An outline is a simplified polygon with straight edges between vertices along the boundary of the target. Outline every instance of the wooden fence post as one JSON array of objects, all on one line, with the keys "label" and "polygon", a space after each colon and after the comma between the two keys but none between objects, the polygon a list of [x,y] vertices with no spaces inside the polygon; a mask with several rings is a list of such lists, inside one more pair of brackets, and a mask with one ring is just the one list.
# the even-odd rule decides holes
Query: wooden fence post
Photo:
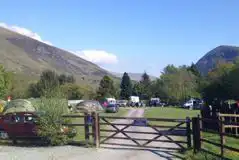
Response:
[{"label": "wooden fence post", "polygon": [[224,149],[225,139],[224,135],[225,131],[224,122],[224,117],[220,117],[220,126],[219,124],[220,130],[220,136],[221,150],[221,158],[225,157],[224,156]]},{"label": "wooden fence post", "polygon": [[187,147],[190,148],[192,147],[191,142],[191,124],[190,126],[191,122],[191,121],[189,117],[187,117],[186,120],[186,126],[187,132],[186,130],[187,134]]},{"label": "wooden fence post", "polygon": [[193,117],[192,120],[193,136],[193,141],[194,153],[197,153],[201,148],[201,141],[200,126],[200,118],[198,117]]},{"label": "wooden fence post", "polygon": [[87,113],[84,113],[84,123],[85,135],[85,139],[87,146],[88,144],[90,139],[89,132],[89,127],[88,120],[88,116],[91,116]]},{"label": "wooden fence post", "polygon": [[92,128],[92,130],[94,138],[94,144],[96,148],[99,148],[100,146],[100,135],[99,130],[100,132],[99,123],[99,114],[94,112],[92,114],[93,121]]}]

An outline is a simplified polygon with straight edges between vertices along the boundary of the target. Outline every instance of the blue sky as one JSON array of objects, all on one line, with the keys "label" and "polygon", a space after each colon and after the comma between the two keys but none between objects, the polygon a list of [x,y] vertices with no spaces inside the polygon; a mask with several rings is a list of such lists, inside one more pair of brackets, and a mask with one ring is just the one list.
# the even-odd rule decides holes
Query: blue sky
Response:
[{"label": "blue sky", "polygon": [[220,44],[235,45],[239,45],[239,12],[238,8],[239,4],[239,0],[232,0],[228,1],[222,0],[202,0],[198,1],[186,0],[85,0],[40,0],[36,1],[30,0],[2,0],[0,8],[0,22],[11,26],[13,25],[25,28],[39,35],[42,40],[48,41],[58,47],[75,52],[81,56],[87,58],[112,71],[119,72],[142,72],[145,70],[150,74],[158,76],[164,67],[168,64],[180,65],[195,62],[207,52]]}]

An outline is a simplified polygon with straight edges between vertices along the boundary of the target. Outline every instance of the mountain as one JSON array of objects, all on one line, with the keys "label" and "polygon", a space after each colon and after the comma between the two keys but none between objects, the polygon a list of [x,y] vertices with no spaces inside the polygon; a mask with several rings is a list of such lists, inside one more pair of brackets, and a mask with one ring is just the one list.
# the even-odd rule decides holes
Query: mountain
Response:
[{"label": "mountain", "polygon": [[236,59],[239,55],[239,47],[234,46],[222,45],[213,49],[207,53],[200,59],[199,60],[196,64],[197,67],[201,74],[205,75],[210,71],[215,68],[218,63],[227,63],[235,61]]},{"label": "mountain", "polygon": [[[138,81],[140,81],[143,73],[128,73],[129,77],[130,75],[131,80]],[[119,78],[122,78],[123,74],[124,73],[120,73],[112,72],[110,73]],[[151,80],[155,80],[157,77],[149,75]]]},{"label": "mountain", "polygon": [[76,79],[77,83],[88,84],[98,84],[101,78],[106,75],[114,76],[107,71],[94,64],[79,57],[69,52],[59,48],[49,45],[28,37],[22,35],[0,27],[0,64],[3,64],[7,70],[13,71],[17,74],[27,77],[30,79],[38,78],[42,71],[48,69],[56,71],[58,73],[62,73],[74,75]]}]

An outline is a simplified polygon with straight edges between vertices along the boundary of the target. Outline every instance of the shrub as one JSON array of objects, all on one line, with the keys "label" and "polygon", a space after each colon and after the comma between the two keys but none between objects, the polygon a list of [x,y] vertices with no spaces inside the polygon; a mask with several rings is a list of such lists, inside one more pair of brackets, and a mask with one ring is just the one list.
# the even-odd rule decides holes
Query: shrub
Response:
[{"label": "shrub", "polygon": [[[46,137],[48,141],[49,139],[50,145],[62,145],[67,144],[68,140],[74,136],[67,134],[63,134],[63,128],[62,123],[68,123],[71,121],[68,119],[62,118],[62,115],[67,113],[68,112],[67,103],[67,99],[65,98],[63,93],[59,90],[55,90],[45,94],[48,96],[41,97],[39,101],[35,103],[38,111],[43,112],[39,119],[39,129],[38,134],[43,137]],[[72,128],[69,129],[72,130]]]}]

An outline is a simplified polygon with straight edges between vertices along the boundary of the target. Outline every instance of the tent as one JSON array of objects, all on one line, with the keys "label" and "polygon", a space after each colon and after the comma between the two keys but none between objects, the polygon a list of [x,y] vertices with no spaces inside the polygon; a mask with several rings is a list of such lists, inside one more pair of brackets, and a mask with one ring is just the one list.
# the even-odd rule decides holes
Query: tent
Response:
[{"label": "tent", "polygon": [[91,113],[94,112],[100,112],[104,111],[103,107],[101,105],[98,101],[88,100],[84,101],[83,101],[79,103],[75,106],[75,112]]},{"label": "tent", "polygon": [[27,100],[21,99],[15,99],[17,100],[13,100],[7,103],[3,111],[4,114],[8,113],[19,112],[35,112],[36,110],[33,106],[31,102]]}]

